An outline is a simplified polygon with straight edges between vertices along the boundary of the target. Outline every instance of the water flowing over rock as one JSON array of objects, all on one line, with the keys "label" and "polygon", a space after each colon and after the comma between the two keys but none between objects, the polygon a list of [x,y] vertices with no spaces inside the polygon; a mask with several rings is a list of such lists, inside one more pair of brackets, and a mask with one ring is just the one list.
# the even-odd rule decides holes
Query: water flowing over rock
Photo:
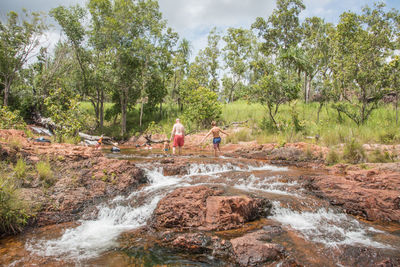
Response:
[{"label": "water flowing over rock", "polygon": [[239,227],[248,221],[254,220],[260,217],[268,214],[271,208],[271,204],[266,199],[255,199],[245,196],[221,196],[223,191],[205,186],[195,186],[176,189],[160,201],[154,213],[153,220],[153,227],[158,228],[193,229],[196,228],[203,230],[225,230]]},{"label": "water flowing over rock", "polygon": [[327,175],[303,177],[306,188],[312,191],[321,197],[329,199],[331,204],[342,207],[348,214],[359,216],[371,221],[400,222],[400,209],[399,205],[400,201],[400,186],[399,173],[390,171],[366,170],[352,170],[346,166],[339,166],[335,169],[331,170],[331,174]]}]

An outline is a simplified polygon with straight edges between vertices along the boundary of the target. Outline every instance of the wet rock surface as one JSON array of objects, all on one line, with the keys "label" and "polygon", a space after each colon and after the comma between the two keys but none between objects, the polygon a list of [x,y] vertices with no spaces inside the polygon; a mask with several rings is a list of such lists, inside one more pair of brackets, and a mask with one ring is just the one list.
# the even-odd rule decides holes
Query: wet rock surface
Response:
[{"label": "wet rock surface", "polygon": [[305,187],[319,196],[328,199],[332,205],[341,207],[346,213],[362,217],[368,220],[372,221],[395,222],[400,223],[400,210],[399,206],[400,196],[400,176],[398,172],[371,170],[360,170],[358,169],[352,170],[346,166],[339,166],[326,175],[312,176],[302,177],[305,183]]},{"label": "wet rock surface", "polygon": [[378,252],[372,249],[364,247],[344,246],[342,255],[338,258],[343,262],[344,265],[349,266],[360,266],[371,267],[375,266],[380,267],[391,267],[400,266],[400,257],[391,257],[385,256]]},{"label": "wet rock surface", "polygon": [[133,162],[127,161],[110,159],[103,157],[101,152],[91,147],[77,146],[69,144],[56,144],[32,142],[28,139],[23,131],[13,130],[0,130],[0,154],[3,160],[14,162],[19,158],[23,158],[28,163],[34,165],[40,161],[46,161],[50,163],[52,176],[48,178],[50,182],[46,186],[35,174],[32,181],[28,181],[20,191],[19,196],[29,204],[31,210],[35,210],[36,214],[30,221],[30,226],[41,226],[76,220],[81,216],[85,209],[97,204],[101,201],[113,197],[118,194],[126,193],[142,184],[147,182],[144,172],[136,166]]},{"label": "wet rock surface", "polygon": [[261,230],[256,232],[252,233],[230,240],[234,253],[235,258],[237,263],[241,266],[258,266],[270,262],[276,261],[283,257],[284,253],[284,248],[280,245],[272,243],[266,242],[269,238],[270,235],[268,231]]},{"label": "wet rock surface", "polygon": [[191,187],[179,188],[166,196],[159,202],[152,219],[152,227],[159,228],[189,229],[214,230],[226,230],[240,227],[246,222],[257,219],[261,216],[266,216],[269,212],[271,208],[271,204],[266,199],[254,199],[247,196],[222,196],[223,191],[205,186],[195,186]]}]

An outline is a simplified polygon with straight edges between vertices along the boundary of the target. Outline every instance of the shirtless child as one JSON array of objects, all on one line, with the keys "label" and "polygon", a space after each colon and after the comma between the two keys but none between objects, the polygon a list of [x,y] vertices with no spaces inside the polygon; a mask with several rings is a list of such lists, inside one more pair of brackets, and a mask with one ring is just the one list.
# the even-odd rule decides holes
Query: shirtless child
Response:
[{"label": "shirtless child", "polygon": [[180,123],[180,119],[178,118],[177,117],[176,122],[173,127],[170,140],[172,141],[173,139],[173,154],[175,154],[175,150],[177,146],[178,148],[178,153],[181,154],[181,150],[184,144],[184,139],[185,133],[184,126]]},{"label": "shirtless child", "polygon": [[212,128],[202,140],[200,143],[201,143],[211,134],[213,134],[213,140],[214,154],[216,158],[218,156],[217,151],[221,152],[219,145],[221,141],[220,132],[228,136],[228,134],[223,131],[218,127],[216,126],[216,122],[214,121],[210,124],[213,126]]}]

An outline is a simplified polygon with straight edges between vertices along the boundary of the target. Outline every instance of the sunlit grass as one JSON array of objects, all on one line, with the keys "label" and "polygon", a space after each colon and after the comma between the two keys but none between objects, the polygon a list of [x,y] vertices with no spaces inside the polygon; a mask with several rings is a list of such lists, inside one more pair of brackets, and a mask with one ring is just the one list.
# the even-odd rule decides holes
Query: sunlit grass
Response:
[{"label": "sunlit grass", "polygon": [[[244,101],[239,101],[223,105],[222,114],[220,119],[219,126],[228,125],[234,122],[246,122],[245,126],[251,129],[251,134],[244,139],[248,140],[250,138],[261,143],[297,142],[302,141],[322,144],[330,147],[356,139],[361,143],[376,143],[393,144],[400,143],[400,127],[396,125],[394,108],[390,105],[381,106],[377,109],[373,111],[367,122],[363,125],[358,126],[343,114],[339,117],[338,112],[332,108],[330,104],[324,105],[319,115],[319,121],[317,118],[319,103],[313,103],[293,102],[290,104],[285,104],[280,106],[276,119],[283,128],[278,131],[271,131],[262,126],[264,122],[269,120],[266,107],[259,104],[250,104]],[[169,135],[176,118],[180,116],[188,131],[192,131],[192,124],[188,121],[184,121],[176,104],[163,104],[162,118],[160,118],[159,106],[152,112],[146,111],[143,120],[143,125],[139,128],[139,120],[140,110],[138,105],[133,109],[128,111],[127,122],[127,129],[130,136],[137,135],[145,130],[147,126],[150,122],[155,121],[163,133]],[[101,133],[111,136],[120,136],[120,117],[117,117],[114,125],[114,119],[104,122],[105,127]],[[302,126],[302,131],[296,131],[291,127],[293,119],[292,116],[294,110]],[[94,111],[92,105],[88,102],[83,102],[80,107],[94,117]],[[112,108],[113,103],[105,103],[105,110]],[[244,137],[236,138],[229,138],[236,142]]]}]

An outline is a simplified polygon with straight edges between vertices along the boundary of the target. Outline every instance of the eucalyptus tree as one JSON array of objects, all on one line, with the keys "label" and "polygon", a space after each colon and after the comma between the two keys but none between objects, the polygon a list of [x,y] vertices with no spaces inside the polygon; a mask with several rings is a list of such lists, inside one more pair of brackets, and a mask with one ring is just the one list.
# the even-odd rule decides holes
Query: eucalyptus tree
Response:
[{"label": "eucalyptus tree", "polygon": [[364,8],[361,15],[350,12],[343,13],[337,26],[331,37],[332,62],[331,63],[333,85],[336,92],[336,100],[342,100],[334,106],[337,110],[345,114],[358,125],[364,124],[372,112],[377,106],[384,94],[384,67],[389,55],[393,52],[394,46],[393,42],[394,38],[394,21],[395,15],[392,11],[384,12],[384,4],[376,4],[373,9],[368,7]]},{"label": "eucalyptus tree", "polygon": [[221,37],[216,28],[212,28],[208,36],[208,41],[207,45],[204,49],[200,50],[190,68],[190,76],[198,80],[201,86],[206,87],[210,89],[215,92],[219,92],[219,71],[220,67],[219,58],[221,54],[219,44]]},{"label": "eucalyptus tree", "polygon": [[305,7],[301,0],[277,0],[276,7],[273,12],[268,18],[268,20],[258,17],[252,27],[253,29],[257,29],[259,37],[263,38],[264,42],[262,48],[266,54],[274,53],[278,53],[281,49],[285,50],[290,47],[297,46],[301,39],[301,29],[299,19],[299,14]]},{"label": "eucalyptus tree", "polygon": [[151,0],[141,0],[137,1],[129,0],[90,0],[89,7],[98,34],[93,38],[93,42],[112,55],[112,69],[113,77],[112,82],[114,89],[113,95],[118,97],[118,105],[121,111],[121,134],[125,135],[127,130],[126,127],[127,111],[129,107],[134,107],[138,100],[141,105],[140,114],[140,125],[142,122],[144,102],[149,99],[148,91],[153,79],[155,70],[160,67],[157,63],[159,58],[161,49],[165,35],[166,27],[166,23],[162,18],[157,1]]},{"label": "eucalyptus tree", "polygon": [[182,96],[181,92],[182,87],[181,86],[182,82],[185,78],[188,73],[189,69],[189,62],[191,54],[191,47],[190,42],[186,39],[182,39],[179,44],[177,48],[173,53],[172,63],[173,67],[173,74],[170,80],[170,92],[172,100],[177,102],[179,108],[182,110],[183,106],[182,105]]},{"label": "eucalyptus tree", "polygon": [[[306,103],[310,100],[310,96],[312,89],[312,81],[316,76],[320,78],[321,81],[328,71],[328,64],[330,59],[330,55],[329,51],[330,47],[329,38],[329,33],[334,25],[329,23],[325,23],[323,19],[318,17],[312,17],[310,18],[306,18],[302,25],[302,41],[301,46],[304,52],[304,56],[308,62],[308,68],[305,69],[304,76],[304,100]],[[323,92],[316,92],[320,95]]]},{"label": "eucalyptus tree", "polygon": [[251,89],[250,94],[253,100],[262,103],[268,107],[268,116],[276,129],[279,125],[275,117],[281,104],[296,99],[298,96],[301,73],[305,71],[308,66],[307,62],[303,55],[302,50],[298,46],[301,39],[301,29],[299,19],[299,14],[305,7],[301,0],[277,0],[277,6],[267,21],[259,17],[251,27],[257,30],[262,42],[260,46],[260,51],[264,54],[258,60],[252,63],[254,77],[259,79],[254,81],[255,85]]},{"label": "eucalyptus tree", "polygon": [[246,74],[248,73],[253,51],[256,49],[255,44],[256,41],[253,32],[249,30],[240,28],[228,28],[227,33],[223,38],[225,45],[222,50],[223,50],[223,58],[227,69],[229,70],[230,76],[225,76],[223,79],[225,94],[230,102],[233,102],[235,98],[235,91],[237,87],[245,83]]},{"label": "eucalyptus tree", "polygon": [[13,83],[16,79],[19,72],[33,55],[40,43],[39,41],[40,37],[47,28],[43,20],[43,16],[38,13],[33,12],[29,14],[24,9],[22,19],[22,21],[16,12],[11,12],[7,14],[8,19],[6,23],[0,22],[0,82],[3,87],[3,102],[4,106],[8,106],[9,102],[9,97]]}]

